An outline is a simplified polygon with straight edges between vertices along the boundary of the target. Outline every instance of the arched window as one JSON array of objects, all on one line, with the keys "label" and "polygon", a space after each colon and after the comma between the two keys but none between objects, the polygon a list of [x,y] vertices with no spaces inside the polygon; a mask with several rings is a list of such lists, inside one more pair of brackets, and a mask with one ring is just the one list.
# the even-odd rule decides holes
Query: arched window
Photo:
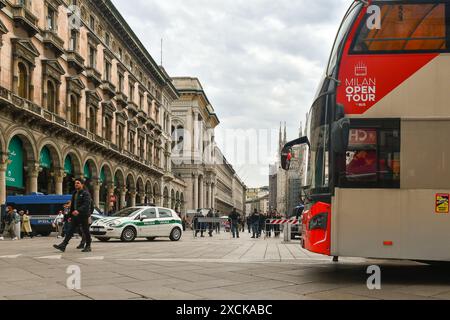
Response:
[{"label": "arched window", "polygon": [[109,116],[105,116],[104,119],[104,137],[107,141],[111,141],[112,139],[112,121],[110,117]]},{"label": "arched window", "polygon": [[47,109],[49,112],[56,113],[56,92],[55,87],[52,81],[47,81]]},{"label": "arched window", "polygon": [[70,114],[70,121],[74,124],[78,125],[79,123],[79,108],[78,99],[75,95],[71,95],[70,98],[70,109],[71,107]]},{"label": "arched window", "polygon": [[27,68],[23,63],[19,63],[18,67],[19,71],[19,75],[18,80],[19,78],[18,87],[18,95],[23,98],[28,99],[29,99],[28,95],[29,87],[29,77]]},{"label": "arched window", "polygon": [[88,127],[89,132],[94,133],[96,133],[96,124],[97,126],[96,117],[96,112],[94,108],[92,107],[90,107],[89,110],[89,129]]}]

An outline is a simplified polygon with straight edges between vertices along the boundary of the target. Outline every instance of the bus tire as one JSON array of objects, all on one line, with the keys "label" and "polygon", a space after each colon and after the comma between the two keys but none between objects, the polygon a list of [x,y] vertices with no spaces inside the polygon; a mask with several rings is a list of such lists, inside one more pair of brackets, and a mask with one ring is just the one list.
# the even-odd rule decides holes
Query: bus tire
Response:
[{"label": "bus tire", "polygon": [[51,232],[47,231],[48,232],[42,232],[39,234],[43,237],[46,237],[50,236]]}]

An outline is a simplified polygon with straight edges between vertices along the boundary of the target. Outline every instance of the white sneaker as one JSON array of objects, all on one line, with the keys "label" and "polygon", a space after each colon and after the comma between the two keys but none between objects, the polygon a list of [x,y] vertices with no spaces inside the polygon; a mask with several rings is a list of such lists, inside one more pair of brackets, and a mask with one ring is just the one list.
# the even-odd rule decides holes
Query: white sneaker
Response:
[{"label": "white sneaker", "polygon": [[57,239],[60,239],[61,237],[62,236],[57,236]]},{"label": "white sneaker", "polygon": [[0,237],[0,241],[4,241],[4,237]]},{"label": "white sneaker", "polygon": [[11,240],[14,241],[18,240],[18,238],[16,237]]}]

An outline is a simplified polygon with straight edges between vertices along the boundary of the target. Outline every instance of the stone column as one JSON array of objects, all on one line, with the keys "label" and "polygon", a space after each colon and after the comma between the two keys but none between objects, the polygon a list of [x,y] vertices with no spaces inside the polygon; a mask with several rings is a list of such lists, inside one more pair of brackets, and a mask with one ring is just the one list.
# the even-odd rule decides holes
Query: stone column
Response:
[{"label": "stone column", "polygon": [[194,188],[193,191],[193,195],[194,203],[193,201],[194,210],[198,209],[199,207],[198,198],[199,200],[198,192],[198,188],[199,182],[198,175],[194,174],[193,179]]},{"label": "stone column", "polygon": [[126,196],[127,190],[126,188],[122,188],[120,191],[120,198],[121,208],[119,209],[122,209],[126,207]]},{"label": "stone column", "polygon": [[99,207],[100,199],[100,184],[98,180],[93,180],[92,182],[93,192],[92,199],[93,197],[94,205],[97,207]]},{"label": "stone column", "polygon": [[214,198],[215,200],[214,194],[215,190],[214,189],[214,185],[215,184],[211,183],[210,188],[210,207],[213,208],[215,207]]},{"label": "stone column", "polygon": [[0,156],[0,205],[1,205],[5,204],[6,200],[6,172],[8,163],[7,162],[7,157],[3,156]]},{"label": "stone column", "polygon": [[27,193],[34,193],[38,192],[38,179],[40,167],[39,164],[35,163],[29,163],[28,166],[28,189]]},{"label": "stone column", "polygon": [[137,195],[136,191],[132,191],[130,192],[131,202],[131,207],[137,206],[136,205],[136,193]]},{"label": "stone column", "polygon": [[200,180],[199,178],[199,208],[204,208],[204,189],[205,191],[204,184],[204,179],[203,176]]},{"label": "stone column", "polygon": [[58,169],[54,171],[55,189],[55,194],[58,195],[63,195],[63,182],[65,173],[64,170],[60,169]]}]

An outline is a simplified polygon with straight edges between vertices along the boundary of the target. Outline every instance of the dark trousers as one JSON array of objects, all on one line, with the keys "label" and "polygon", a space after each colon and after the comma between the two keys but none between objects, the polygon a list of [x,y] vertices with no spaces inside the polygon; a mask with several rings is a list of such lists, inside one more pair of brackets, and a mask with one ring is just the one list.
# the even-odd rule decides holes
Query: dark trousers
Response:
[{"label": "dark trousers", "polygon": [[240,228],[239,224],[235,223],[231,223],[231,231],[234,239],[237,236],[239,239],[239,226]]},{"label": "dark trousers", "polygon": [[90,248],[92,240],[89,229],[89,218],[87,217],[80,217],[78,216],[73,218],[69,229],[63,242],[64,245],[67,246],[75,233],[81,228],[82,233],[84,237],[86,246]]}]

